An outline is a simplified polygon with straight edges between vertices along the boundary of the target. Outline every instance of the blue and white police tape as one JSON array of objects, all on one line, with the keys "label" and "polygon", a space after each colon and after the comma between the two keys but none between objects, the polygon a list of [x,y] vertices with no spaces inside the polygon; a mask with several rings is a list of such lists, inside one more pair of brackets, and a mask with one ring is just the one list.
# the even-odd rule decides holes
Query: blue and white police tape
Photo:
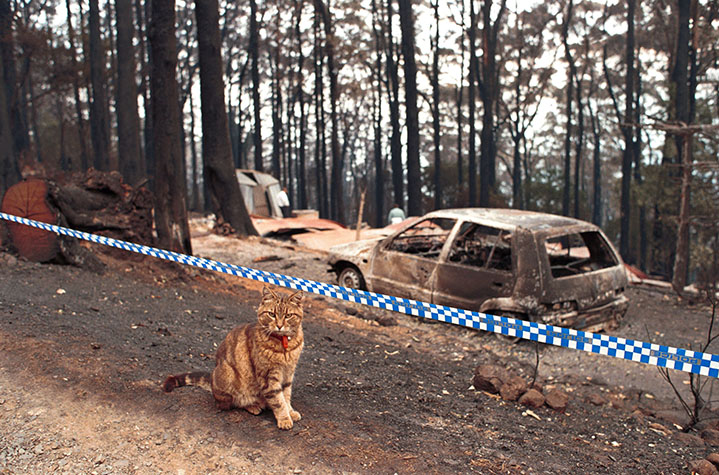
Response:
[{"label": "blue and white police tape", "polygon": [[187,255],[91,234],[4,213],[0,213],[1,219],[84,240],[149,256],[285,287],[420,317],[539,342],[677,370],[717,378],[719,377],[719,355],[694,351],[554,326],[449,307],[327,284]]}]

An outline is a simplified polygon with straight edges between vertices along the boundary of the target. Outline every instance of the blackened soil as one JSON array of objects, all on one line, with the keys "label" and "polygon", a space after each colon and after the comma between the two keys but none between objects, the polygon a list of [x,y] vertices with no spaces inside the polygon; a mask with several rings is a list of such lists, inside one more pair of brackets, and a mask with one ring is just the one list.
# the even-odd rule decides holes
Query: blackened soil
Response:
[{"label": "blackened soil", "polygon": [[[568,409],[561,414],[545,407],[533,410],[472,388],[473,368],[484,362],[508,366],[529,379],[534,372],[536,347],[447,325],[424,323],[406,316],[378,312],[311,295],[306,298],[305,347],[296,375],[293,404],[304,416],[290,432],[277,429],[272,415],[217,410],[209,393],[197,388],[183,388],[167,395],[158,386],[166,374],[194,369],[212,369],[214,349],[233,326],[254,320],[261,284],[156,261],[103,257],[109,266],[103,276],[70,266],[29,263],[0,252],[0,473],[415,473],[688,473],[690,462],[706,457],[714,449],[697,436],[687,436],[677,428],[683,423],[675,396],[654,368],[559,348],[539,348],[538,381],[547,389],[558,386],[571,394]],[[632,307],[619,334],[684,347],[700,344],[711,309],[643,290],[631,290]],[[232,256],[215,254],[218,247],[238,246],[237,263],[247,265],[264,256],[277,256],[263,262],[269,270],[315,278],[325,269],[320,255],[266,241],[227,239],[224,246],[203,245],[202,239],[192,240],[198,255],[230,261]],[[688,376],[673,372],[678,386],[685,392]]]}]

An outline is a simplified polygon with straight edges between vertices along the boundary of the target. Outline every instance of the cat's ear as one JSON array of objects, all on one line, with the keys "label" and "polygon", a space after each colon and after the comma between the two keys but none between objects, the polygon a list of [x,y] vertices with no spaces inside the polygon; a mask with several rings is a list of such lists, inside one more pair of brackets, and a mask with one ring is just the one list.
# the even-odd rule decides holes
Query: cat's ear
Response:
[{"label": "cat's ear", "polygon": [[304,292],[301,290],[299,290],[293,294],[289,297],[289,301],[297,305],[301,305],[303,301],[304,297]]},{"label": "cat's ear", "polygon": [[265,285],[263,288],[262,295],[262,299],[263,301],[267,300],[276,299],[278,298],[276,294],[274,292],[269,286]]}]

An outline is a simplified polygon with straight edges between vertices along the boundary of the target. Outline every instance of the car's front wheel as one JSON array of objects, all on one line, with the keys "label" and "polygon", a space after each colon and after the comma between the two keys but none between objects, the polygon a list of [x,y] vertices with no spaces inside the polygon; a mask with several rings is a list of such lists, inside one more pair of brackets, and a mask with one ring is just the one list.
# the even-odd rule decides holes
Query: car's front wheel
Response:
[{"label": "car's front wheel", "polygon": [[338,277],[338,282],[340,286],[349,288],[358,289],[365,289],[365,284],[364,279],[361,272],[356,267],[348,266],[343,268]]}]

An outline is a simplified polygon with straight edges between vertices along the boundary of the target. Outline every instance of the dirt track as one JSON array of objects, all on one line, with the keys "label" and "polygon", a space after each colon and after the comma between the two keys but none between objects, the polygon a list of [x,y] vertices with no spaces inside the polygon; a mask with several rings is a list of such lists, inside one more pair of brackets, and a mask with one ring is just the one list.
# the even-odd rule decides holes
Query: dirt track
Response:
[{"label": "dirt track", "polygon": [[[216,411],[209,393],[190,387],[166,395],[158,388],[162,377],[171,372],[212,367],[213,350],[232,326],[253,320],[260,284],[162,264],[155,260],[109,259],[108,271],[102,276],[71,267],[27,263],[0,255],[0,473],[161,473],[409,473],[413,472],[544,473],[687,473],[689,462],[713,452],[700,438],[683,436],[661,411],[669,409],[674,398],[653,368],[556,348],[541,349],[540,378],[545,387],[563,387],[572,396],[567,411],[560,414],[545,408],[532,411],[469,387],[476,364],[496,361],[528,374],[534,362],[534,347],[455,327],[425,323],[399,315],[377,314],[311,295],[307,300],[305,330],[307,345],[297,372],[294,403],[304,417],[291,432],[278,431],[270,413],[255,417],[241,411]],[[646,291],[632,291],[633,304],[620,334],[646,340],[648,330],[664,343],[685,347],[700,340],[708,315],[707,307],[691,307]],[[325,268],[320,256],[258,240],[239,241],[205,235],[192,241],[197,254],[246,265],[258,257],[275,256],[257,265],[273,271],[313,278]],[[681,386],[686,377],[675,372]]]}]

